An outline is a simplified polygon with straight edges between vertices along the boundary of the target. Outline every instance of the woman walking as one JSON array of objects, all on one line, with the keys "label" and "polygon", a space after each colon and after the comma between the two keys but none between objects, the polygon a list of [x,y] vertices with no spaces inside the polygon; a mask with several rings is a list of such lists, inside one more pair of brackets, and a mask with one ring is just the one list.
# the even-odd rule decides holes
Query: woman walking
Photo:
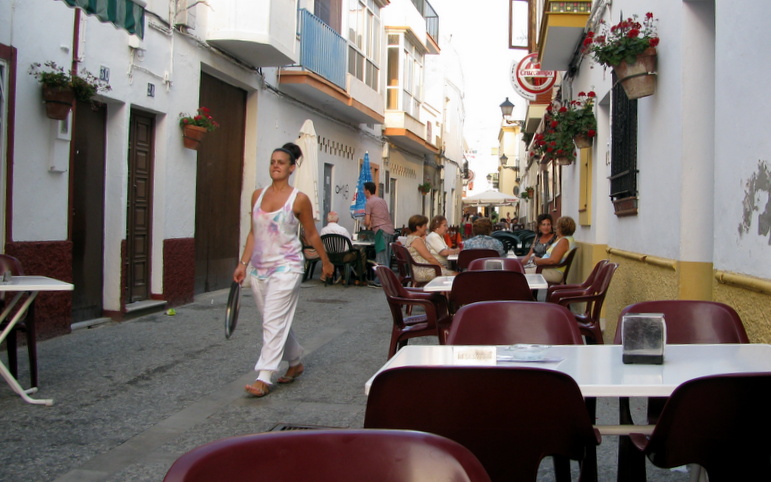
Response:
[{"label": "woman walking", "polygon": [[272,389],[272,374],[278,370],[281,360],[289,361],[289,368],[284,376],[277,379],[278,383],[291,383],[303,373],[304,369],[301,360],[303,349],[296,339],[291,327],[299,295],[299,289],[304,271],[302,248],[298,233],[301,224],[308,243],[315,248],[322,261],[322,277],[332,277],[333,267],[328,258],[315,226],[312,214],[312,206],[308,196],[289,185],[289,178],[296,168],[296,162],[302,155],[300,148],[292,143],[288,143],[272,152],[269,168],[269,173],[272,183],[267,188],[254,190],[251,198],[252,214],[251,228],[246,240],[245,249],[234,272],[233,279],[240,283],[245,279],[247,266],[251,264],[250,283],[258,310],[262,317],[263,345],[254,370],[259,373],[254,383],[245,387],[246,392],[257,397],[266,396]]}]

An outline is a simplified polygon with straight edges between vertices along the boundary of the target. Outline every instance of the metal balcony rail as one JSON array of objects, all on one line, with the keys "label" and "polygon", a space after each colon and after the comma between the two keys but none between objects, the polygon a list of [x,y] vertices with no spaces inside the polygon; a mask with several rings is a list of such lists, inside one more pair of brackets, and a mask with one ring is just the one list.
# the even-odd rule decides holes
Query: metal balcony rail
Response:
[{"label": "metal balcony rail", "polygon": [[319,18],[312,14],[307,9],[299,9],[300,41],[300,62],[301,66],[323,77],[341,88],[346,90],[346,64],[347,41]]},{"label": "metal balcony rail", "polygon": [[427,0],[412,0],[413,4],[416,8],[426,20],[426,28],[427,32],[438,45],[439,41],[439,16]]}]

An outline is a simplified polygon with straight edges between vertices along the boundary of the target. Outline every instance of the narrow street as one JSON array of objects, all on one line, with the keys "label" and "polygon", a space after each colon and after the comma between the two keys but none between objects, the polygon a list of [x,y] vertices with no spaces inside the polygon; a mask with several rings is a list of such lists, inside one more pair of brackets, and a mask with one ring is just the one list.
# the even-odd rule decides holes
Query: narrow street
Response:
[{"label": "narrow street", "polygon": [[[323,286],[317,278],[303,284],[294,328],[306,350],[304,376],[293,384],[279,387],[265,399],[249,398],[242,387],[253,380],[252,368],[260,346],[260,330],[250,291],[244,288],[239,324],[229,341],[224,336],[224,319],[227,290],[197,296],[195,302],[178,308],[174,317],[159,312],[121,323],[109,323],[39,343],[40,387],[37,397],[55,399],[52,407],[27,405],[4,384],[0,390],[0,410],[4,436],[0,456],[0,481],[160,481],[174,460],[185,451],[207,442],[229,436],[268,431],[282,425],[310,427],[362,427],[366,402],[364,383],[385,361],[390,333],[391,316],[382,290],[362,287]],[[606,437],[598,450],[600,481],[615,480],[616,437]],[[688,480],[688,474],[648,467],[649,480]],[[599,417],[616,418],[615,405],[601,400]],[[551,480],[551,462],[544,462],[540,480]],[[22,384],[28,383],[26,359],[20,358]],[[415,343],[436,343],[427,337]]]}]

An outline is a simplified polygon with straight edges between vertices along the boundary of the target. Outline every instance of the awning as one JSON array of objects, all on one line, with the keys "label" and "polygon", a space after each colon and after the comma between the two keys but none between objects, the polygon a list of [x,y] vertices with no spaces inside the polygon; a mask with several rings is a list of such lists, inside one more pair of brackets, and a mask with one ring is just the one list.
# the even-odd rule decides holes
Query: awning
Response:
[{"label": "awning", "polygon": [[94,15],[102,21],[114,24],[116,27],[125,29],[130,33],[142,38],[144,33],[144,19],[145,13],[144,2],[140,1],[136,2],[132,0],[61,0],[70,6],[80,8],[90,15]]}]

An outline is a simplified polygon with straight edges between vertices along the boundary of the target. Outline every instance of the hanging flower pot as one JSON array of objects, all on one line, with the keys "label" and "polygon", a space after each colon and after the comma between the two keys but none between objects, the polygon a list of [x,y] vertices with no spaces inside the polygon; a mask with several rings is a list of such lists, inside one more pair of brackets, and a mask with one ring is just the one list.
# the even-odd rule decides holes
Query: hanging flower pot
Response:
[{"label": "hanging flower pot", "polygon": [[220,126],[213,118],[209,109],[205,107],[198,107],[196,115],[188,115],[181,112],[179,122],[180,126],[183,130],[183,142],[185,147],[197,151],[206,133],[213,131]]},{"label": "hanging flower pot", "polygon": [[557,165],[568,165],[572,164],[572,160],[568,157],[567,156],[563,157],[557,157],[555,160]]},{"label": "hanging flower pot", "polygon": [[616,74],[618,80],[622,85],[626,94],[629,99],[637,99],[655,94],[656,80],[656,65],[657,55],[655,47],[649,47],[642,53],[636,56],[636,62],[629,64],[624,60],[613,68]]},{"label": "hanging flower pot", "polygon": [[44,100],[46,105],[46,113],[49,118],[58,120],[62,120],[66,119],[72,107],[75,96],[74,90],[70,86],[60,87],[55,87],[43,85],[42,91]]},{"label": "hanging flower pot", "polygon": [[183,128],[183,139],[184,147],[194,150],[198,150],[203,139],[207,133],[207,129],[203,127],[192,125],[185,125]]},{"label": "hanging flower pot", "polygon": [[592,146],[592,138],[586,135],[582,134],[576,134],[573,138],[575,144],[578,149],[588,148]]}]

